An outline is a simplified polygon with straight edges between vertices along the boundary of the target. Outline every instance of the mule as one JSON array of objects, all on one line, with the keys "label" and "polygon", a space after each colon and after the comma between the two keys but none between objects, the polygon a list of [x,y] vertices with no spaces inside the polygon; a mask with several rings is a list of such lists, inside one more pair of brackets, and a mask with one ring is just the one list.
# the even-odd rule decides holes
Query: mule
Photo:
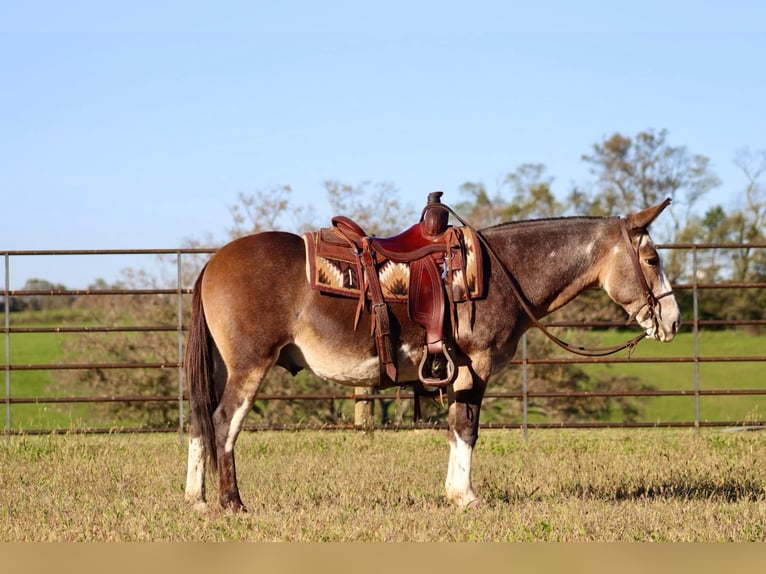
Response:
[{"label": "mule", "polygon": [[[245,511],[238,488],[235,464],[235,443],[266,373],[276,365],[294,374],[306,368],[319,377],[347,385],[377,387],[380,383],[376,346],[368,328],[352,329],[357,301],[324,295],[308,287],[305,248],[302,237],[285,232],[269,231],[233,240],[214,254],[200,273],[193,290],[192,314],[184,363],[190,402],[190,422],[185,499],[197,508],[205,508],[206,467],[210,464],[219,475],[219,503],[235,511]],[[471,461],[478,434],[481,403],[489,378],[513,357],[522,334],[541,318],[566,304],[587,288],[600,287],[638,323],[646,337],[665,342],[673,339],[681,323],[680,311],[647,228],[668,205],[667,201],[624,217],[572,217],[504,223],[480,231],[485,250],[486,294],[479,300],[457,305],[456,374],[449,393],[448,422],[449,459],[445,484],[447,498],[461,507],[480,503],[471,485]],[[399,381],[415,381],[423,352],[423,330],[408,319],[406,303],[390,304],[391,322],[396,334]]]}]

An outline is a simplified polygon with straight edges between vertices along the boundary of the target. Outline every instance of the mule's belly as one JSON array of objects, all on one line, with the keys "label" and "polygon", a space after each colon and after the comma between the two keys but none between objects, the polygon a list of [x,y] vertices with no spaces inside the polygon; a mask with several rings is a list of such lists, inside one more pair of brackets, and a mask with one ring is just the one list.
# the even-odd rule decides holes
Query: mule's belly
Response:
[{"label": "mule's belly", "polygon": [[[304,367],[320,378],[337,382],[345,385],[374,387],[380,384],[380,363],[377,356],[368,352],[361,352],[350,347],[344,347],[325,343],[314,338],[298,337],[293,342],[300,350],[304,363]],[[404,382],[417,380],[416,366],[421,354],[420,350],[413,351],[409,346],[403,345],[398,351],[399,382]]]}]

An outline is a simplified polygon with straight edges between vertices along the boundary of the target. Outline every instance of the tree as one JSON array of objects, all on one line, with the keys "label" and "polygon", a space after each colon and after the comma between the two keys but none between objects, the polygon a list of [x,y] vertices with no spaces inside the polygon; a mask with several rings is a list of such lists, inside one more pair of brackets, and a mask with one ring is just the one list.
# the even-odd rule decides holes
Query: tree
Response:
[{"label": "tree", "polygon": [[[89,332],[64,339],[61,345],[72,363],[172,363],[178,360],[178,340],[175,331],[119,331],[109,333]],[[75,307],[84,322],[113,327],[121,326],[142,327],[173,327],[177,322],[177,298],[173,295],[97,295],[79,298]],[[134,368],[125,369],[97,368],[91,369],[65,371],[54,384],[80,389],[84,387],[91,393],[101,396],[173,396],[178,394],[178,382],[176,369]],[[175,428],[178,424],[178,407],[176,402],[168,401],[146,402],[110,402],[93,406],[93,416],[103,424],[116,425],[140,425]],[[89,290],[159,289],[167,286],[159,283],[157,278],[141,270],[124,269],[122,280],[110,284],[100,279],[90,286]]]},{"label": "tree", "polygon": [[[280,227],[289,230],[297,230],[301,224],[296,220],[304,215],[304,209],[291,202],[292,188],[288,185],[283,185],[260,189],[252,194],[239,193],[238,202],[229,208],[234,223],[227,233],[231,239],[258,232],[276,229]],[[292,221],[284,221],[289,214]]]},{"label": "tree", "polygon": [[391,235],[402,231],[412,223],[418,217],[413,208],[402,203],[399,196],[399,192],[391,182],[382,182],[374,183],[367,181],[357,185],[352,185],[333,180],[326,180],[324,185],[330,207],[333,214],[344,215],[353,219],[369,234],[375,236],[382,236]]},{"label": "tree", "polygon": [[649,130],[640,132],[632,138],[616,133],[602,141],[593,145],[592,153],[583,155],[582,159],[592,166],[591,171],[597,178],[595,189],[590,193],[577,188],[570,197],[571,203],[582,213],[593,215],[621,215],[656,204],[669,197],[673,200],[675,208],[670,214],[672,225],[663,239],[673,239],[678,235],[682,222],[688,219],[699,199],[721,182],[711,170],[709,159],[703,155],[692,154],[683,146],[671,146],[667,141],[667,130]]},{"label": "tree", "polygon": [[[22,289],[24,291],[34,291],[41,292],[41,294],[27,295],[20,298],[19,302],[21,309],[36,311],[50,311],[65,308],[71,305],[76,298],[72,296],[55,295],[55,293],[66,291],[67,287],[62,284],[56,284],[44,279],[36,278],[31,278],[26,281]],[[9,309],[13,309],[12,305]]]},{"label": "tree", "polygon": [[556,198],[552,190],[553,178],[546,175],[546,168],[542,163],[522,163],[514,171],[509,173],[497,184],[495,191],[491,195],[484,182],[466,182],[460,188],[461,194],[468,196],[468,200],[457,204],[457,209],[474,227],[484,227],[508,221],[524,219],[553,217],[561,214],[564,207]]},{"label": "tree", "polygon": [[683,241],[721,244],[730,243],[744,245],[733,250],[729,257],[720,258],[720,253],[711,255],[705,261],[704,268],[701,272],[707,281],[720,280],[747,281],[756,280],[762,276],[760,272],[764,255],[763,250],[750,247],[749,244],[766,241],[766,186],[760,181],[766,172],[766,151],[754,153],[746,148],[737,153],[734,163],[740,168],[745,180],[741,199],[733,201],[726,207],[719,205],[714,205],[707,210],[702,218],[692,217],[680,236]]},{"label": "tree", "polygon": [[[748,149],[741,149],[735,157],[735,165],[740,168],[745,178],[744,200],[745,205],[733,219],[732,224],[734,231],[733,240],[739,243],[749,243],[762,242],[766,240],[766,186],[759,180],[766,172],[766,150],[755,152]],[[764,266],[764,255],[762,249],[756,250],[749,247],[743,247],[734,255],[733,262],[735,274],[734,279],[744,281],[757,279]]]},{"label": "tree", "polygon": [[[766,253],[763,248],[755,248],[750,245],[766,241],[766,188],[761,180],[766,172],[766,152],[755,152],[745,149],[736,154],[735,163],[740,169],[744,177],[743,191],[739,199],[726,206],[716,205],[709,208],[701,218],[693,217],[680,236],[682,241],[718,244],[732,244],[737,246],[727,250],[717,249],[702,249],[697,252],[697,280],[710,283],[732,282],[736,284],[763,281],[766,277]],[[761,289],[736,289],[732,288],[706,292],[699,314],[703,318],[732,319],[763,319],[766,304],[766,293]]]}]

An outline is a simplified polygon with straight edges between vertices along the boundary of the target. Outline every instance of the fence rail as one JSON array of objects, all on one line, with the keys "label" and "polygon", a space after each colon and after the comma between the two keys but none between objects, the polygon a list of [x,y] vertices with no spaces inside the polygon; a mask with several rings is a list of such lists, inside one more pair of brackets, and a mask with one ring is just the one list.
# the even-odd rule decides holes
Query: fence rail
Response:
[{"label": "fence rail", "polygon": [[[182,280],[182,263],[185,256],[211,254],[214,249],[57,250],[3,251],[5,274],[4,288],[2,292],[4,322],[5,434],[135,432],[184,432],[185,397],[182,364],[185,326],[184,301],[192,291]],[[697,259],[699,250],[765,249],[766,243],[743,244],[681,244],[659,245],[660,249],[690,251],[692,258],[691,282],[673,285],[675,292],[692,291],[693,316],[685,320],[685,328],[693,330],[694,352],[689,356],[657,357],[550,357],[540,358],[528,356],[525,338],[517,357],[509,363],[522,369],[524,381],[522,391],[487,391],[485,398],[521,401],[523,415],[520,421],[481,424],[482,428],[516,428],[525,430],[546,428],[663,427],[691,428],[718,427],[762,428],[763,420],[703,420],[700,414],[700,397],[766,396],[766,387],[701,389],[699,367],[704,364],[766,363],[766,355],[742,356],[721,354],[704,356],[699,353],[699,332],[704,328],[766,327],[766,320],[745,317],[733,319],[700,318],[698,295],[701,291],[728,289],[765,289],[766,282],[698,282]],[[175,257],[176,284],[174,288],[150,289],[90,289],[10,290],[11,262],[16,257],[67,256],[96,256],[158,255]],[[177,358],[168,361],[136,362],[23,363],[11,362],[11,336],[58,333],[74,334],[99,333],[148,333],[153,332],[177,333]],[[174,325],[104,325],[12,326],[11,298],[48,297],[133,296],[146,297],[157,295],[177,297],[177,317]],[[528,388],[527,370],[531,365],[578,365],[663,364],[690,364],[694,366],[693,388],[656,390],[562,391],[533,391]],[[178,391],[172,395],[19,396],[12,385],[13,373],[70,371],[88,369],[110,370],[123,369],[171,369],[177,371]],[[12,405],[155,402],[178,403],[178,428],[164,427],[57,428],[47,429],[13,427]],[[530,399],[612,398],[616,397],[692,397],[695,401],[695,416],[693,420],[672,421],[570,422],[531,422],[528,411]],[[376,400],[392,400],[393,394],[368,391],[363,394],[357,392],[278,394],[259,394],[259,401],[347,401],[366,404]],[[565,328],[622,328],[624,323],[605,321],[549,321],[547,326]],[[385,428],[433,428],[436,424],[392,424]],[[356,423],[327,424],[319,427],[329,430],[359,427]],[[303,428],[301,424],[249,428],[274,430]],[[412,399],[416,396],[410,392],[397,392],[396,399]]]}]

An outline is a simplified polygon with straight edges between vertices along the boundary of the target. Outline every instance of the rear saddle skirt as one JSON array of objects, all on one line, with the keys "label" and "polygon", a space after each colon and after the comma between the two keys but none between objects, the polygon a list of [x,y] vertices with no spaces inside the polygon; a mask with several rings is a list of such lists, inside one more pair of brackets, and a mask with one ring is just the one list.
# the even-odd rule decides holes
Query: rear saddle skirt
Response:
[{"label": "rear saddle skirt", "polygon": [[[362,310],[369,310],[371,319],[371,331],[376,334],[376,345],[381,367],[381,382],[397,383],[396,357],[390,328],[388,303],[407,303],[409,318],[425,328],[425,348],[419,370],[419,380],[429,386],[443,386],[452,382],[455,372],[451,346],[457,334],[456,304],[484,297],[484,280],[480,243],[476,232],[472,228],[448,226],[436,235],[430,234],[421,221],[400,234],[389,238],[369,237],[354,221],[339,215],[331,220],[334,226],[303,234],[307,256],[307,274],[311,288],[321,292],[358,299],[354,330],[358,325]],[[451,327],[448,341],[443,327],[448,313]]]}]

